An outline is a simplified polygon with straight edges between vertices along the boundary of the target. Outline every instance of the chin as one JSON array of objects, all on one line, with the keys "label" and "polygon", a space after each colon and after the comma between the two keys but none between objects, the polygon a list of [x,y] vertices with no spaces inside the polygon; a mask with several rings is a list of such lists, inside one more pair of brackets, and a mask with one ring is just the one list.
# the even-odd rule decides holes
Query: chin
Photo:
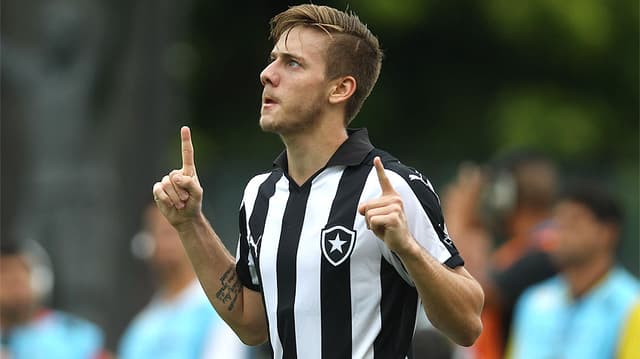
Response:
[{"label": "chin", "polygon": [[261,116],[259,121],[259,125],[261,129],[265,132],[274,133],[276,133],[277,127],[271,120],[267,119],[266,120],[264,116]]}]

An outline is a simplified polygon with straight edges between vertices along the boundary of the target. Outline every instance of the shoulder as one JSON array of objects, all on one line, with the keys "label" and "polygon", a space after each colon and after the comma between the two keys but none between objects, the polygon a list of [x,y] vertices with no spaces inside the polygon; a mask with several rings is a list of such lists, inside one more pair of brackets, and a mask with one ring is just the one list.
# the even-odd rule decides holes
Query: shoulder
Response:
[{"label": "shoulder", "polygon": [[262,185],[267,182],[275,182],[280,179],[283,173],[280,168],[275,168],[270,171],[261,173],[251,178],[246,185],[243,196],[243,201],[246,202],[255,199]]},{"label": "shoulder", "polygon": [[525,290],[518,301],[518,307],[522,310],[527,310],[542,311],[546,308],[553,308],[558,306],[563,300],[566,289],[563,281],[558,275],[531,286]]},{"label": "shoulder", "polygon": [[95,324],[88,320],[72,314],[60,311],[54,311],[50,317],[51,320],[55,322],[54,329],[63,339],[68,345],[77,347],[79,349],[84,347],[88,349],[101,347],[103,339],[103,331]]},{"label": "shoulder", "polygon": [[275,176],[280,176],[282,172],[279,168],[274,168],[274,169],[260,173],[252,177],[248,182],[246,186],[246,189],[248,189],[259,186],[269,178]]},{"label": "shoulder", "polygon": [[366,160],[367,165],[373,166],[373,159],[378,156],[379,156],[387,172],[393,172],[396,176],[391,176],[392,183],[395,185],[400,183],[404,183],[413,190],[416,194],[425,193],[437,200],[434,188],[428,177],[415,168],[405,164],[395,157],[387,152],[376,148],[371,153]]},{"label": "shoulder", "polygon": [[636,278],[630,273],[626,270],[621,267],[614,268],[613,279],[615,283],[624,288],[628,291],[636,295],[637,295],[640,290],[640,283],[637,278]]},{"label": "shoulder", "polygon": [[434,187],[428,177],[415,168],[407,165],[403,163],[395,157],[385,151],[375,148],[365,161],[373,167],[373,160],[377,155],[381,158],[383,165],[390,180],[395,189],[400,193],[403,198],[413,197],[418,200],[421,206],[428,214],[432,215],[437,222],[442,222],[440,205],[440,201]]},{"label": "shoulder", "polygon": [[639,298],[640,294],[640,283],[636,278],[623,268],[617,266],[612,273],[609,282],[610,297],[615,299],[620,306],[629,306]]}]

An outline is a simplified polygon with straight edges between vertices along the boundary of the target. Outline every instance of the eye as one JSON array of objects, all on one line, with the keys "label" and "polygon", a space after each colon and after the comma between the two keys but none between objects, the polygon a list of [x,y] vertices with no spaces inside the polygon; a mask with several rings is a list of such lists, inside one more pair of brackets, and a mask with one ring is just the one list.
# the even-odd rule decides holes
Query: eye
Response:
[{"label": "eye", "polygon": [[289,59],[287,63],[287,66],[295,68],[301,67],[301,64],[297,61],[293,59]]}]

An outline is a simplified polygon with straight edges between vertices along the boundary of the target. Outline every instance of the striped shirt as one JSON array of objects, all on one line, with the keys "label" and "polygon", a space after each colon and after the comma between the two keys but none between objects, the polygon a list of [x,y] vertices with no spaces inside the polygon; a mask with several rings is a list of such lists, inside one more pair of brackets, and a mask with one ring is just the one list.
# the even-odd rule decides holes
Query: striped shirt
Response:
[{"label": "striped shirt", "polygon": [[447,233],[438,198],[430,182],[417,171],[400,163],[397,159],[371,145],[366,129],[349,130],[349,137],[338,149],[325,166],[300,186],[288,177],[286,152],[278,156],[273,171],[253,177],[246,187],[239,215],[240,240],[238,245],[236,270],[244,286],[262,293],[269,329],[269,339],[275,358],[404,358],[409,355],[419,304],[419,297],[412,280],[398,257],[366,227],[364,217],[357,213],[358,205],[382,195],[373,163],[374,156],[380,156],[395,190],[401,195],[409,229],[416,240],[436,259],[452,268],[464,264]]}]

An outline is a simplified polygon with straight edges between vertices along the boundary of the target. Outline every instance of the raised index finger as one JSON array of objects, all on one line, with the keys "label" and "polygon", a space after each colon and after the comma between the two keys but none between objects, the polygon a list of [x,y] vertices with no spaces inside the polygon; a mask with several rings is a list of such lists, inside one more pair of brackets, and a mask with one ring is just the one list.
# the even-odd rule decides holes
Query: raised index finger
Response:
[{"label": "raised index finger", "polygon": [[382,195],[387,194],[396,193],[390,181],[385,172],[385,170],[380,157],[374,157],[374,165],[376,169],[377,176],[382,190]]},{"label": "raised index finger", "polygon": [[194,151],[193,146],[191,140],[191,135],[189,127],[183,126],[181,129],[181,143],[183,170],[183,174],[187,176],[194,176],[196,172],[194,160]]}]

